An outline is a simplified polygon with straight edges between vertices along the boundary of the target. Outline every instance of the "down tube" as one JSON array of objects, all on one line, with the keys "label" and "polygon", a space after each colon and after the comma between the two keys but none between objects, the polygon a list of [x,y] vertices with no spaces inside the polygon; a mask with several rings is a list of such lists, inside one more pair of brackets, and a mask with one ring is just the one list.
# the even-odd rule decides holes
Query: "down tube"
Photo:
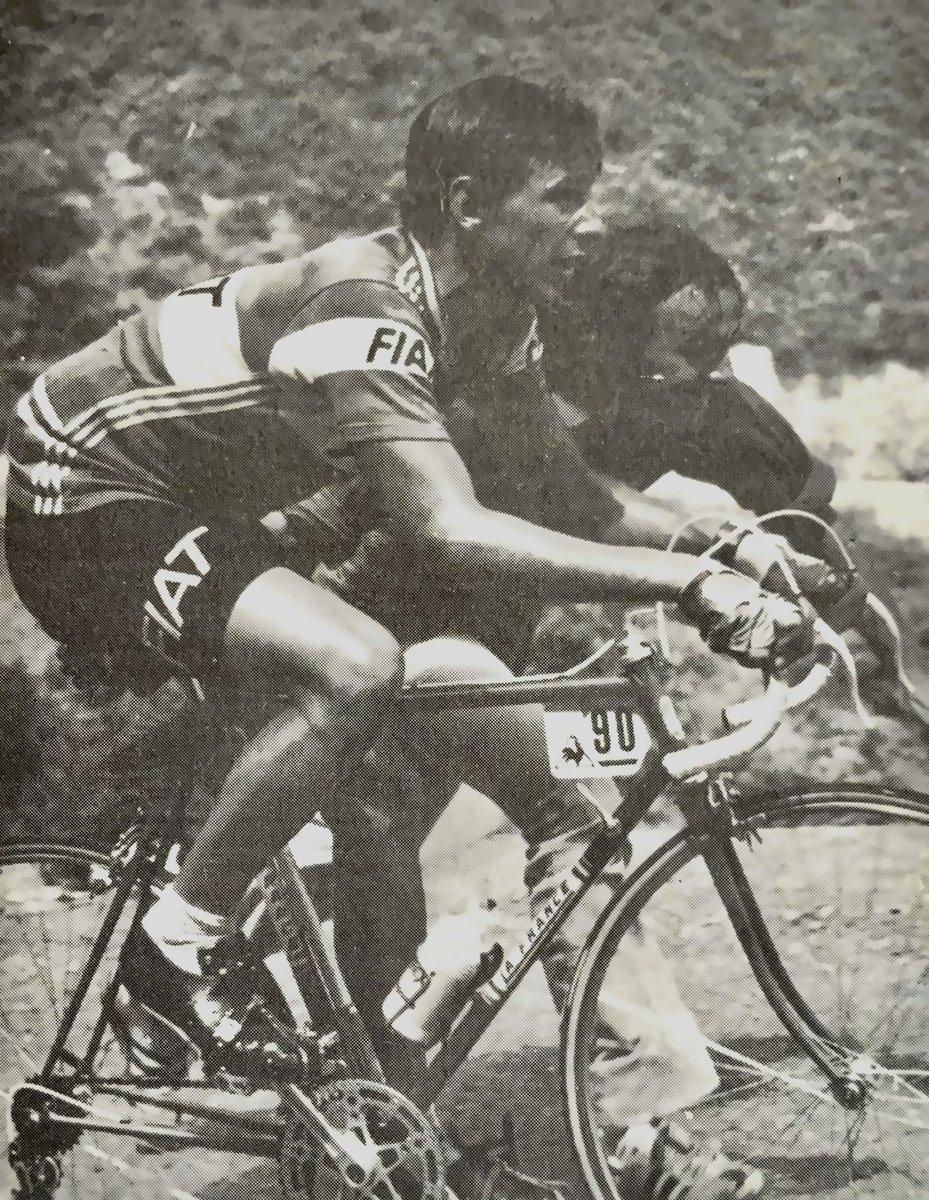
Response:
[{"label": "down tube", "polygon": [[539,958],[553,934],[570,915],[607,863],[623,849],[628,835],[668,782],[660,754],[652,749],[633,790],[622,805],[617,824],[608,826],[596,834],[570,874],[534,919],[516,946],[508,952],[497,971],[469,1000],[461,1015],[431,1061],[429,1103],[434,1102],[450,1077],[466,1058],[524,976]]}]

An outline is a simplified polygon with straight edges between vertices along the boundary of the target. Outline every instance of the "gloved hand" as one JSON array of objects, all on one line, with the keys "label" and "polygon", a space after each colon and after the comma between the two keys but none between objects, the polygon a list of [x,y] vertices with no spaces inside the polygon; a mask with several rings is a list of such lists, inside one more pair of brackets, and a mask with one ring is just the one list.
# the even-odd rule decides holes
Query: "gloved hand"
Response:
[{"label": "gloved hand", "polygon": [[784,592],[788,582],[780,564],[786,562],[802,595],[810,599],[817,608],[827,607],[839,599],[850,589],[849,573],[837,571],[825,560],[796,551],[784,537],[757,529],[728,524],[719,530],[719,537],[726,539],[715,556],[736,570],[765,584],[769,589]]},{"label": "gloved hand", "polygon": [[758,583],[739,573],[714,564],[696,576],[681,594],[678,603],[682,615],[695,624],[710,649],[728,654],[744,665],[754,667],[778,667],[801,658],[812,650],[814,613],[805,602],[798,603],[763,590]]}]

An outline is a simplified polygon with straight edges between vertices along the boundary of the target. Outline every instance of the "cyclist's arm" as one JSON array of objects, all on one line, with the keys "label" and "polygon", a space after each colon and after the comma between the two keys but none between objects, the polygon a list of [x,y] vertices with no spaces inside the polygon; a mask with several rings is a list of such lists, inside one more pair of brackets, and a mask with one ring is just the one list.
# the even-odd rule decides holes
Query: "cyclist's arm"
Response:
[{"label": "cyclist's arm", "polygon": [[648,496],[619,481],[601,475],[601,480],[616,502],[616,513],[602,534],[605,541],[661,548],[667,547],[671,539],[690,518],[700,518],[687,528],[677,543],[682,549],[695,553],[701,552],[709,546],[726,520],[739,518],[750,519],[753,514],[741,509],[733,509],[725,514],[707,516],[705,506],[693,506]]},{"label": "cyclist's arm", "polygon": [[565,535],[479,504],[467,468],[450,442],[382,441],[362,443],[354,447],[355,460],[373,488],[391,533],[406,544],[424,571],[462,587],[530,590],[545,600],[676,599],[703,566],[697,557],[645,548],[616,547]]},{"label": "cyclist's arm", "polygon": [[[707,506],[647,496],[589,460],[570,423],[566,425],[558,399],[551,396],[544,378],[536,381],[528,371],[507,379],[507,393],[498,405],[505,419],[517,428],[514,450],[518,461],[532,461],[552,482],[550,490],[562,509],[551,521],[561,529],[566,520],[570,531],[618,545],[634,545],[666,549],[671,539],[689,518],[702,516]],[[708,548],[725,519],[752,517],[748,511],[733,508],[724,515],[707,517],[686,530],[678,543],[682,550],[698,553]],[[518,394],[525,393],[525,399],[517,400]]]},{"label": "cyclist's arm", "polygon": [[[529,479],[542,480],[543,486],[523,491],[532,498],[532,508],[519,510],[533,520],[570,533],[613,544],[647,546],[665,550],[671,539],[688,518],[706,510],[645,495],[589,462],[571,427],[564,420],[557,403],[547,393],[544,381],[537,381],[528,370],[506,378],[506,391],[481,416],[488,442],[507,446],[509,457],[500,470],[505,477],[499,484],[504,496],[512,486],[512,462],[525,465]],[[720,516],[699,522],[696,528],[687,530],[679,545],[681,549],[698,553],[708,546],[726,517]],[[482,476],[481,496],[490,506],[510,510],[507,504],[495,505],[494,498],[499,480]],[[750,516],[734,509],[727,517]]]}]

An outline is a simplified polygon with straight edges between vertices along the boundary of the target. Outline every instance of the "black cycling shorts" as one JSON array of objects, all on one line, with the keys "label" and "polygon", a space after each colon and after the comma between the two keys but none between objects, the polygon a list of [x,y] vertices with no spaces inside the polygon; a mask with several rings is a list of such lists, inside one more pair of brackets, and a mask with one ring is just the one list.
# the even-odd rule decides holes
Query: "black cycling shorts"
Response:
[{"label": "black cycling shorts", "polygon": [[12,506],[7,513],[5,542],[10,575],[20,598],[47,634],[57,641],[119,656],[145,645],[165,662],[198,677],[205,677],[219,658],[225,630],[234,605],[247,586],[269,569],[283,564],[277,540],[257,521],[218,520],[158,501],[126,500],[65,517],[34,516]]}]

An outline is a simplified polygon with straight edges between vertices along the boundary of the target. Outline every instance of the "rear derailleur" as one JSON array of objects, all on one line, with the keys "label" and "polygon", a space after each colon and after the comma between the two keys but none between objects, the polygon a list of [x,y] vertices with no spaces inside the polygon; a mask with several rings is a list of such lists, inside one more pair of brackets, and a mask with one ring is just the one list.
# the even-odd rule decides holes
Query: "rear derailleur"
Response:
[{"label": "rear derailleur", "polygon": [[56,1115],[72,1118],[83,1116],[87,1110],[78,1096],[82,1088],[73,1081],[44,1080],[26,1081],[15,1090],[10,1107],[10,1121],[15,1134],[8,1149],[8,1159],[18,1182],[11,1200],[52,1200],[62,1177],[62,1156],[75,1147],[81,1135],[81,1125],[55,1121]]}]

